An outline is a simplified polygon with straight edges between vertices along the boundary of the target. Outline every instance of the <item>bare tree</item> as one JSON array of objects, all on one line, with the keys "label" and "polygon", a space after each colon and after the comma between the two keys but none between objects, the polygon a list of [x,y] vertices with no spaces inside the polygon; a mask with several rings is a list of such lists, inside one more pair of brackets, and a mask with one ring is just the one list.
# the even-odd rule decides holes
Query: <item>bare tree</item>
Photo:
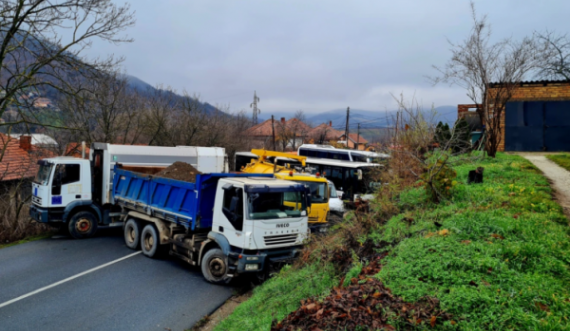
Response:
[{"label": "bare tree", "polygon": [[297,110],[293,118],[288,126],[291,137],[291,141],[290,143],[293,150],[296,150],[298,144],[303,144],[311,128],[306,124],[306,116],[302,110]]},{"label": "bare tree", "polygon": [[115,43],[130,42],[129,38],[118,34],[134,24],[133,14],[128,5],[118,6],[107,0],[1,0],[0,7],[0,117],[9,110],[18,114],[15,121],[0,124],[6,126],[22,123],[27,125],[52,126],[61,126],[56,123],[47,123],[33,112],[33,104],[27,96],[31,93],[36,93],[48,91],[67,94],[74,94],[83,89],[84,80],[77,78],[85,73],[113,67],[119,61],[111,59],[88,61],[81,57],[82,52],[91,45],[93,39],[100,39]]},{"label": "bare tree", "polygon": [[460,126],[456,126],[445,141],[440,141],[439,150],[435,152],[432,148],[436,135],[436,129],[435,120],[437,113],[433,107],[428,112],[413,98],[408,102],[402,94],[399,98],[394,97],[399,107],[397,117],[394,121],[394,130],[392,130],[393,151],[389,160],[391,174],[400,181],[409,185],[422,179],[427,195],[432,202],[438,203],[449,198],[454,185],[455,171],[449,166],[453,165],[450,156],[462,154],[470,150],[470,146],[462,141],[462,137],[467,132]]},{"label": "bare tree", "polygon": [[[465,40],[458,44],[450,42],[452,56],[444,67],[433,67],[441,73],[440,77],[432,78],[434,83],[444,82],[459,86],[465,89],[469,98],[476,104],[480,105],[478,111],[481,121],[485,126],[485,149],[489,156],[495,157],[499,145],[501,141],[501,117],[505,108],[518,84],[537,68],[544,59],[544,51],[534,36],[526,37],[519,41],[509,38],[496,42],[492,42],[491,29],[486,16],[479,18],[476,13],[475,6],[472,1],[471,7],[473,26],[470,34]],[[501,83],[492,86],[491,83]]]},{"label": "bare tree", "polygon": [[539,40],[545,43],[545,49],[547,50],[545,59],[539,66],[538,77],[555,80],[561,79],[566,80],[570,80],[570,41],[566,35],[557,35],[553,32],[548,31],[542,34],[537,34]]},{"label": "bare tree", "polygon": [[100,142],[131,144],[137,143],[142,133],[142,118],[138,112],[143,104],[137,91],[129,88],[126,78],[117,71],[97,72],[91,76],[86,89],[76,94],[64,94],[57,104],[62,113],[61,117],[67,126],[78,129],[70,132],[69,137],[73,142],[86,141],[87,143]]}]

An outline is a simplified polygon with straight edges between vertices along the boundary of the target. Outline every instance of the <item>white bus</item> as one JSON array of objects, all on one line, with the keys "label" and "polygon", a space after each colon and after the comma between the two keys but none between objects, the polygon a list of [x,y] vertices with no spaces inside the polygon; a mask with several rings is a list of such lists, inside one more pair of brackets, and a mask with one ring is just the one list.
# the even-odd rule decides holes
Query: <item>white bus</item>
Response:
[{"label": "white bus", "polygon": [[377,159],[384,159],[390,156],[386,154],[365,151],[342,149],[338,149],[332,146],[328,145],[304,144],[298,148],[298,155],[314,158],[328,159],[349,161],[356,162],[374,163]]},{"label": "white bus", "polygon": [[344,160],[336,160],[308,157],[306,160],[307,168],[314,172],[319,172],[329,180],[333,182],[337,190],[344,200],[353,200],[357,198],[369,199],[377,186],[377,182],[374,180],[372,172],[383,165],[375,163],[346,161]]}]

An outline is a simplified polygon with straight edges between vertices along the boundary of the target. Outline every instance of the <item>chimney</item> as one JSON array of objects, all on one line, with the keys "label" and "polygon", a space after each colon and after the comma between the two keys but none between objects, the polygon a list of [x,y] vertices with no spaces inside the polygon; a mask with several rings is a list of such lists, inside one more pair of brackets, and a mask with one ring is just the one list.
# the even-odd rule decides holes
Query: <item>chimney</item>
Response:
[{"label": "chimney", "polygon": [[329,121],[329,127],[332,127],[332,121]]},{"label": "chimney", "polygon": [[20,148],[26,151],[30,151],[31,149],[32,143],[31,145],[32,137],[30,136],[26,136],[22,135],[21,137],[20,135]]},{"label": "chimney", "polygon": [[282,117],[281,119],[281,123],[284,124],[286,123],[285,118],[286,117]]}]

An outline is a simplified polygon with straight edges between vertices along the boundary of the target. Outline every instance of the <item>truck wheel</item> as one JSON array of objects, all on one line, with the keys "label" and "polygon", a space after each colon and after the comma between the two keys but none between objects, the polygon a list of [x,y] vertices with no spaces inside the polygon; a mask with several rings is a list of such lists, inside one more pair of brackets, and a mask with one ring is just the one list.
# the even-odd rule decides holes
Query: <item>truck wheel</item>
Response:
[{"label": "truck wheel", "polygon": [[70,236],[76,239],[81,239],[88,238],[94,235],[97,229],[97,223],[96,218],[91,212],[85,211],[80,211],[73,216],[68,223],[68,229]]},{"label": "truck wheel", "polygon": [[141,242],[140,236],[141,232],[141,224],[136,220],[131,218],[127,220],[124,226],[124,238],[126,246],[134,250],[139,250]]},{"label": "truck wheel", "polygon": [[201,269],[204,277],[208,282],[215,284],[227,284],[231,281],[231,277],[228,276],[228,261],[227,256],[223,253],[221,249],[216,248],[208,250],[204,255],[202,259],[201,265]]},{"label": "truck wheel", "polygon": [[147,224],[143,229],[140,238],[140,242],[142,251],[144,255],[151,258],[155,258],[159,256],[161,252],[160,241],[158,234],[158,232],[153,224]]}]

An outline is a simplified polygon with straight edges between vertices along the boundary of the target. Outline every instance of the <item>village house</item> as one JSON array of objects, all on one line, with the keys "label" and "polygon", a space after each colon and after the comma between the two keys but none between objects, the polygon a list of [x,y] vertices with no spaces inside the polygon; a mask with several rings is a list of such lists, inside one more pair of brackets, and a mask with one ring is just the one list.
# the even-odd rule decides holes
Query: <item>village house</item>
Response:
[{"label": "village house", "polygon": [[276,147],[282,150],[291,149],[295,149],[306,141],[311,130],[310,126],[295,118],[287,120],[283,117],[278,121],[269,119],[246,130],[244,134],[252,138],[258,147],[273,149],[273,135],[275,135]]},{"label": "village house", "polygon": [[[570,81],[528,81],[517,84],[500,118],[501,138],[498,151],[570,151]],[[484,128],[485,123],[482,123],[477,113],[478,105],[472,104],[468,105],[458,105],[458,118],[465,118],[474,129],[473,135],[477,137]],[[488,93],[492,95],[503,86],[500,82],[489,85]]]},{"label": "village house", "polygon": [[348,147],[350,149],[365,150],[368,143],[368,141],[361,136],[363,135],[359,135],[356,133],[349,133],[348,137],[349,135],[348,144],[346,141],[346,135],[344,132],[339,138],[339,143],[344,145]]}]

